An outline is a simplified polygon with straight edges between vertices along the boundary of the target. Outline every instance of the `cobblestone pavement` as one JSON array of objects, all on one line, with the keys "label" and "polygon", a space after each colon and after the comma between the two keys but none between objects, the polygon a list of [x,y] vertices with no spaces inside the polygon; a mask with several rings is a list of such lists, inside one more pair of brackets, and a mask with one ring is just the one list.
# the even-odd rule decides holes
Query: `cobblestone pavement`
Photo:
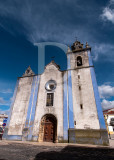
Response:
[{"label": "cobblestone pavement", "polygon": [[114,160],[114,148],[106,147],[101,147],[89,145],[75,145],[61,144],[43,143],[23,142],[18,142],[4,141],[0,141],[0,160],[75,160],[79,159],[84,160],[88,159],[89,160]]}]

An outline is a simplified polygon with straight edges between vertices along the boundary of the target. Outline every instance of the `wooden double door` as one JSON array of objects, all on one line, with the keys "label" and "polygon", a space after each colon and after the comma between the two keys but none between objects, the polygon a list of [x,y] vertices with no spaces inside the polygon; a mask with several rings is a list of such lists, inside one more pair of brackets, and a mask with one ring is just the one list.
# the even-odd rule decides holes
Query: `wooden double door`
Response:
[{"label": "wooden double door", "polygon": [[56,125],[52,117],[48,117],[45,119],[44,126],[44,141],[47,142],[54,142],[55,140],[55,127]]}]

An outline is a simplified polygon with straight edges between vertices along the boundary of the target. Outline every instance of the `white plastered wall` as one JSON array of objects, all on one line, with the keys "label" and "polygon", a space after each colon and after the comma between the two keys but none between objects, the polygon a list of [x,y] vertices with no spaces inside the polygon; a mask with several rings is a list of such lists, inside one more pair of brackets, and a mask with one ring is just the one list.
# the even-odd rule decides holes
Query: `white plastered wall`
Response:
[{"label": "white plastered wall", "polygon": [[[88,60],[88,56],[86,50],[85,52],[73,53],[71,55],[71,69],[74,69],[71,71],[72,79],[72,86],[73,102],[74,120],[76,123],[75,128],[78,129],[100,129],[98,117],[97,112],[96,104],[95,100],[94,93],[91,76]],[[77,56],[81,56],[82,57],[82,61],[83,65],[79,67],[77,67],[77,63],[76,62]],[[81,109],[80,104],[82,104],[83,109]],[[81,89],[80,91],[79,87],[80,85]],[[80,78],[78,76],[79,74]]]},{"label": "white plastered wall", "polygon": [[[33,136],[38,136],[39,132],[39,128],[41,120],[42,117],[47,114],[51,114],[55,116],[57,119],[57,137],[63,137],[63,93],[62,76],[62,72],[58,70],[58,69],[54,64],[50,63],[50,64],[46,66],[44,73],[41,75],[39,89],[37,103],[35,117],[33,131]],[[45,88],[45,84],[51,79],[56,81],[57,85],[56,89],[54,91],[54,106],[52,107],[46,107],[46,97],[48,92],[47,92]]]},{"label": "white plastered wall", "polygon": [[25,78],[20,78],[16,96],[12,111],[10,122],[8,133],[8,135],[22,135],[22,130],[24,127],[26,119],[28,107],[30,95],[31,93],[31,89],[33,77],[23,77]]}]

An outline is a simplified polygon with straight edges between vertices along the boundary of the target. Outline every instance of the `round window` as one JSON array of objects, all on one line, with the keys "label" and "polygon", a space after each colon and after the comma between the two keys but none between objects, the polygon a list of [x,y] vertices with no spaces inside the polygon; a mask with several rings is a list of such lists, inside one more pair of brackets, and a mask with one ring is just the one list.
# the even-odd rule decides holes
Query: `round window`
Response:
[{"label": "round window", "polygon": [[53,80],[49,80],[46,84],[45,86],[46,90],[51,91],[55,89],[56,87],[56,82]]}]

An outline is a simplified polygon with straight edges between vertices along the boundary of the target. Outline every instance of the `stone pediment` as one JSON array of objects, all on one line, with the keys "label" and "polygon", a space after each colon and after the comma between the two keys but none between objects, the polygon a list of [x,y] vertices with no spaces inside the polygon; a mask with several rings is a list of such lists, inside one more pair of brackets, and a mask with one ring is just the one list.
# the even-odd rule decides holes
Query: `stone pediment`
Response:
[{"label": "stone pediment", "polygon": [[44,67],[46,68],[44,69],[54,69],[54,68],[58,70],[60,70],[60,66],[58,65],[53,61],[52,61]]},{"label": "stone pediment", "polygon": [[22,77],[31,76],[35,75],[35,74],[32,70],[30,66],[29,66],[25,72]]}]

